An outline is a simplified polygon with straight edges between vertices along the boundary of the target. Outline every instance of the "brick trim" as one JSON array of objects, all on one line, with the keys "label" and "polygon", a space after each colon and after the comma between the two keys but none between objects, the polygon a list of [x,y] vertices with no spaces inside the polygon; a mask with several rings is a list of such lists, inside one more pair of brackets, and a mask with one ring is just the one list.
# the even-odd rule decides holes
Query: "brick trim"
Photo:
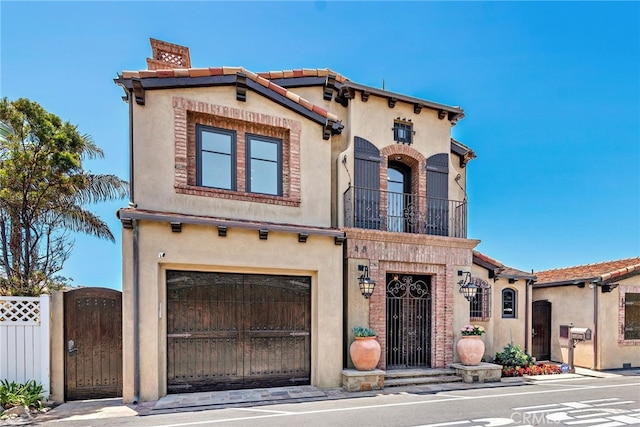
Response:
[{"label": "brick trim", "polygon": [[454,331],[453,326],[453,308],[456,294],[454,272],[458,266],[472,266],[472,250],[479,241],[435,236],[414,235],[409,233],[393,233],[354,229],[345,229],[347,239],[346,258],[351,259],[369,259],[369,276],[379,284],[369,299],[369,323],[378,333],[382,351],[378,368],[386,370],[386,272],[432,276],[431,289],[432,296],[431,319],[431,367],[442,368],[453,362]]},{"label": "brick trim", "polygon": [[[301,191],[300,186],[300,145],[301,123],[295,120],[219,105],[202,102],[180,97],[173,97],[174,121],[175,166],[174,187],[177,193],[198,196],[219,198],[289,206],[300,206]],[[225,190],[196,186],[196,124],[202,124],[236,131],[236,153],[237,174],[236,191]],[[265,195],[246,192],[246,156],[245,135],[248,133],[277,138],[282,140],[282,196]]]},{"label": "brick trim", "polygon": [[640,293],[640,287],[636,286],[625,285],[621,285],[619,288],[618,317],[618,321],[619,325],[618,330],[618,344],[624,346],[640,346],[640,339],[624,339],[625,313],[625,299],[626,293]]}]

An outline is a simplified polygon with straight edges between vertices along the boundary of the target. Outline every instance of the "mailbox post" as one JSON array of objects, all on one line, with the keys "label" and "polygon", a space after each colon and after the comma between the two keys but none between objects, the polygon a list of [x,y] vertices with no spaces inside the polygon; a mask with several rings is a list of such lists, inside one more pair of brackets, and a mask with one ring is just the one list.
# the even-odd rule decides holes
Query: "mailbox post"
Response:
[{"label": "mailbox post", "polygon": [[569,330],[569,347],[568,352],[570,373],[575,373],[574,360],[574,351],[576,344],[581,342],[588,341],[592,340],[592,332],[590,328],[581,328],[572,326]]}]

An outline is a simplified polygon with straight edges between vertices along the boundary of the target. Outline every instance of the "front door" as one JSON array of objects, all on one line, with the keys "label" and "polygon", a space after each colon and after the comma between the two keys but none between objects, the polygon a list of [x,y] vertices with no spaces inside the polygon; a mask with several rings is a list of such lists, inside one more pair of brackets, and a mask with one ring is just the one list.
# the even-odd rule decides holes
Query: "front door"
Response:
[{"label": "front door", "polygon": [[532,334],[532,355],[538,360],[551,360],[551,310],[552,304],[548,301],[534,301],[532,305],[532,323],[533,327]]},{"label": "front door", "polygon": [[398,369],[430,367],[431,363],[431,343],[431,276],[426,276],[395,274],[387,274],[386,299],[386,326],[387,330],[386,351],[386,369]]},{"label": "front door", "polygon": [[310,384],[311,281],[309,277],[199,272],[167,271],[167,371],[168,393],[288,386]]},{"label": "front door", "polygon": [[122,396],[122,295],[120,291],[102,288],[81,288],[64,293],[64,324],[65,346],[65,400],[91,399]]}]

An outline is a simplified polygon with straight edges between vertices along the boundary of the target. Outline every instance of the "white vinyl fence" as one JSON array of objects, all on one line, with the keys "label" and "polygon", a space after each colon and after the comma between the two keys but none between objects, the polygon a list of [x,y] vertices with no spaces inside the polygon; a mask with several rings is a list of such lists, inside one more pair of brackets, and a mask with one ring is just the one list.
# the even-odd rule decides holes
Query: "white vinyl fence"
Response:
[{"label": "white vinyl fence", "polygon": [[0,297],[0,380],[14,381],[24,383],[32,379],[44,387],[44,397],[48,399],[50,390],[50,349],[49,345],[50,329],[50,301],[49,296],[33,297]]}]

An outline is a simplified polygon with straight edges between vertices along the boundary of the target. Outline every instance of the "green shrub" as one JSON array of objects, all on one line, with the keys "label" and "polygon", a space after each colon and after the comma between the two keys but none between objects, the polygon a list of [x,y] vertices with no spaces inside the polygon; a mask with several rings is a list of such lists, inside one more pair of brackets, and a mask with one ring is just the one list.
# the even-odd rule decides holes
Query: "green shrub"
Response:
[{"label": "green shrub", "polygon": [[8,408],[16,406],[26,406],[38,409],[42,408],[43,387],[32,380],[24,384],[12,382],[10,384],[8,380],[0,380],[0,408]]},{"label": "green shrub", "polygon": [[352,328],[352,331],[355,337],[372,337],[377,336],[377,335],[376,331],[371,328],[367,327],[366,327],[357,326]]},{"label": "green shrub", "polygon": [[495,359],[495,363],[503,366],[503,368],[507,368],[512,367],[517,369],[522,367],[524,368],[534,365],[534,358],[528,354],[518,345],[511,343],[504,348],[504,351],[496,353]]}]

